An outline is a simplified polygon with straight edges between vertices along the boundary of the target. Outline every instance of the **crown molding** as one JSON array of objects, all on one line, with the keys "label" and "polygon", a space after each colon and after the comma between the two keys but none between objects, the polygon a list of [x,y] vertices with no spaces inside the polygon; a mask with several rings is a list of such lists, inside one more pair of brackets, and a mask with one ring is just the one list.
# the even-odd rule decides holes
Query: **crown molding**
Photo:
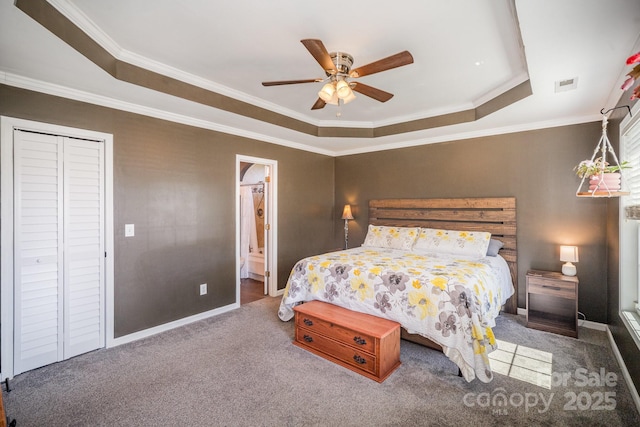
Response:
[{"label": "crown molding", "polygon": [[89,18],[75,5],[67,0],[46,0],[64,16],[97,43],[111,54],[116,59],[202,88],[263,108],[303,121],[319,126],[321,122],[313,119],[308,116],[264,100],[233,89],[215,82],[143,56],[123,48]]},{"label": "crown molding", "polygon": [[[370,137],[376,134],[376,129],[386,127],[400,128],[402,124],[406,123],[422,121],[440,116],[454,115],[461,112],[473,110],[482,105],[489,102],[506,93],[518,85],[528,80],[528,74],[525,69],[518,75],[472,102],[400,116],[378,121],[368,121],[318,120],[307,115],[258,98],[206,79],[124,49],[99,27],[75,5],[68,0],[45,0],[61,14],[111,55],[115,60],[192,85],[217,94],[240,101],[245,103],[312,126],[316,128],[315,136],[321,135],[324,127],[334,129],[333,137],[348,137],[354,135],[348,129],[370,129],[371,133],[360,133],[358,137]],[[118,75],[112,75],[118,80]],[[276,125],[282,124],[269,122]]]},{"label": "crown molding", "polygon": [[113,56],[119,58],[123,54],[123,49],[99,27],[85,14],[72,3],[67,0],[45,0],[49,3],[63,15],[83,31],[92,39]]},{"label": "crown molding", "polygon": [[426,145],[446,142],[459,141],[469,139],[501,135],[506,134],[552,128],[601,121],[601,116],[597,114],[593,115],[574,117],[568,119],[543,121],[530,123],[483,129],[466,132],[462,132],[423,138],[419,138],[409,141],[399,142],[356,149],[335,151],[333,155],[337,157],[349,155],[360,154]]},{"label": "crown molding", "polygon": [[91,104],[142,115],[168,121],[229,134],[332,157],[367,153],[462,140],[550,128],[593,122],[599,122],[602,117],[598,114],[575,117],[567,119],[544,121],[456,133],[423,138],[417,136],[412,140],[365,147],[356,149],[336,150],[324,149],[281,138],[277,138],[266,135],[213,122],[124,101],[18,75],[0,70],[0,83],[10,86]]},{"label": "crown molding", "polygon": [[188,116],[128,102],[47,82],[13,74],[9,72],[0,71],[0,82],[6,85],[91,104],[169,121],[196,127],[220,132],[301,150],[329,156],[336,155],[333,151],[315,147],[280,138],[273,137],[259,133],[246,130]]}]

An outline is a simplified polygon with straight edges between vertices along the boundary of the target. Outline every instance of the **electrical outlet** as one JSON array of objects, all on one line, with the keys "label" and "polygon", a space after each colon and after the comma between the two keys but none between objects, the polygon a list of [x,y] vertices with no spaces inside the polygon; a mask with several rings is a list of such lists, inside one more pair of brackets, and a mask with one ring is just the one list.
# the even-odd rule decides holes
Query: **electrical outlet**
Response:
[{"label": "electrical outlet", "polygon": [[205,282],[204,284],[200,284],[200,294],[201,296],[207,294],[207,285]]}]

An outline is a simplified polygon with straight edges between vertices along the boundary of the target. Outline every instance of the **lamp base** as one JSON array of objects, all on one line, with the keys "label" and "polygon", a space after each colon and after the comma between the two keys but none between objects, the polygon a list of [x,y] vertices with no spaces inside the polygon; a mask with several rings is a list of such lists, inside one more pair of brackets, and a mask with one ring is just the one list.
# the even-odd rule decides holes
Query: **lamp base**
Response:
[{"label": "lamp base", "polygon": [[570,262],[566,262],[562,267],[562,274],[566,276],[575,276],[577,273],[576,267]]},{"label": "lamp base", "polygon": [[343,249],[347,250],[348,248],[348,221],[349,220],[345,219],[344,233],[345,241],[345,248]]}]

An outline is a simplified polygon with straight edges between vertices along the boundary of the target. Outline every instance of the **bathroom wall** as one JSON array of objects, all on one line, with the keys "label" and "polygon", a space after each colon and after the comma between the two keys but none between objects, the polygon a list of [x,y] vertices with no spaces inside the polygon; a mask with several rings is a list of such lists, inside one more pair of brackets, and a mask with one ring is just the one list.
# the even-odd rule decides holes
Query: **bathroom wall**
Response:
[{"label": "bathroom wall", "polygon": [[[253,248],[255,253],[260,248],[264,248],[264,228],[265,194],[265,189],[264,185],[251,186],[253,197],[254,213],[258,244],[258,248]],[[265,166],[258,164],[251,164],[248,168],[242,180],[243,183],[257,183],[265,181]]]}]

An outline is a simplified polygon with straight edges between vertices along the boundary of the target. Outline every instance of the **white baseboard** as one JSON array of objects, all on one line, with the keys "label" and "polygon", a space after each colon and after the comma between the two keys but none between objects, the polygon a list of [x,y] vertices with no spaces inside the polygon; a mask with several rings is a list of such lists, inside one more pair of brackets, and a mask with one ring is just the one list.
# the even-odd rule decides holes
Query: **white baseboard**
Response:
[{"label": "white baseboard", "polygon": [[585,320],[579,320],[578,322],[579,326],[582,326],[591,329],[602,331],[608,331],[608,327],[607,325],[602,323]]},{"label": "white baseboard", "polygon": [[234,303],[229,305],[191,316],[161,325],[113,339],[112,341],[108,343],[107,348],[114,347],[141,339],[185,325],[201,320],[231,311],[240,307],[239,303]]},{"label": "white baseboard", "polygon": [[633,400],[636,406],[636,408],[640,413],[640,397],[631,377],[613,336],[607,326],[606,330],[610,343],[612,349],[617,360],[628,387]]}]

